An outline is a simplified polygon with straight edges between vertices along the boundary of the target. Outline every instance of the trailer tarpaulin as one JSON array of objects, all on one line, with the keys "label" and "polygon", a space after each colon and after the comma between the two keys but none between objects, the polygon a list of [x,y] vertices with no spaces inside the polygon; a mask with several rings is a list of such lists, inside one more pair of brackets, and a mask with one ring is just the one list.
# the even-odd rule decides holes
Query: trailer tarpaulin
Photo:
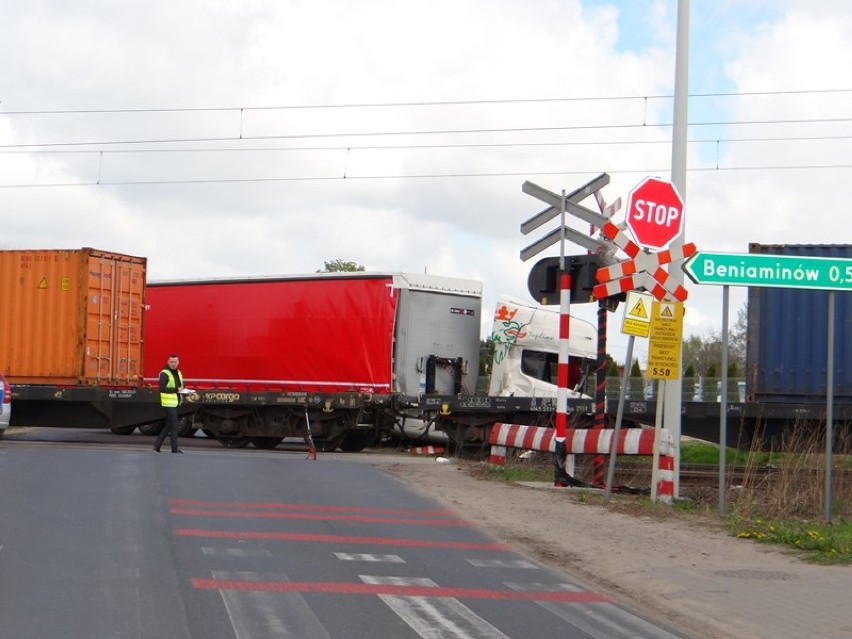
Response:
[{"label": "trailer tarpaulin", "polygon": [[397,300],[390,276],[336,276],[319,275],[311,277],[243,280],[221,280],[149,284],[146,296],[145,339],[145,378],[154,381],[170,352],[179,353],[181,368],[192,387],[228,387],[246,389],[388,392],[392,390],[392,354],[395,311]]}]

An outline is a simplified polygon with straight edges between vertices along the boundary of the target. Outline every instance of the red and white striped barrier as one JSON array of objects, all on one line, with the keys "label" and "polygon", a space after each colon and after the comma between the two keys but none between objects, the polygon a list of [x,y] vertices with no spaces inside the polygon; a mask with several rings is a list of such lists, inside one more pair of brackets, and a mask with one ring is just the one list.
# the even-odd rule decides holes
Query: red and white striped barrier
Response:
[{"label": "red and white striped barrier", "polygon": [[[515,424],[495,423],[491,430],[489,441],[491,452],[488,460],[490,464],[500,466],[505,464],[507,448],[555,452],[555,429],[547,427],[531,426]],[[566,429],[566,454],[610,454],[614,429]],[[671,502],[674,494],[674,459],[677,447],[671,434],[665,429],[660,429],[657,497],[662,501]],[[655,429],[625,428],[620,431],[616,453],[626,455],[653,455]]]},{"label": "red and white striped barrier", "polygon": [[429,445],[427,446],[413,447],[408,449],[408,452],[416,454],[425,455],[439,455],[444,454],[446,448]]}]

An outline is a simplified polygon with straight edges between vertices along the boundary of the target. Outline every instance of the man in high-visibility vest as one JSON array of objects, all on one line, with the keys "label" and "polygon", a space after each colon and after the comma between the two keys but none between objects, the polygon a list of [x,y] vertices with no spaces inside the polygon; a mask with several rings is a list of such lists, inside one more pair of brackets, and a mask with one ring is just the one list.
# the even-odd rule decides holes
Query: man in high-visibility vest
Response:
[{"label": "man in high-visibility vest", "polygon": [[154,451],[159,452],[167,433],[171,439],[171,453],[183,453],[178,447],[179,420],[178,413],[178,407],[181,401],[181,393],[184,389],[183,377],[178,367],[179,359],[177,354],[170,354],[167,361],[167,366],[159,373],[159,389],[161,404],[165,411],[166,417],[164,428],[160,431],[154,446]]}]

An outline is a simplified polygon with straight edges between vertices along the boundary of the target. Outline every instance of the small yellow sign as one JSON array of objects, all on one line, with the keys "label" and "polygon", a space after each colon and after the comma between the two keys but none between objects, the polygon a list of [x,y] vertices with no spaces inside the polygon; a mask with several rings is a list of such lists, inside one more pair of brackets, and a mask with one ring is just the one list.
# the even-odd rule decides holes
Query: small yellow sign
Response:
[{"label": "small yellow sign", "polygon": [[651,295],[646,293],[641,293],[637,291],[628,291],[626,300],[625,309],[621,331],[623,334],[641,337],[649,337],[650,322],[651,322],[649,310],[653,299]]},{"label": "small yellow sign", "polygon": [[676,380],[680,378],[681,356],[683,324],[683,304],[678,302],[663,302],[653,301],[651,314],[648,362],[646,376],[653,379]]},{"label": "small yellow sign", "polygon": [[38,285],[38,289],[47,289],[48,287],[47,280],[44,276],[40,281]]},{"label": "small yellow sign", "polygon": [[636,303],[633,308],[630,312],[630,315],[635,318],[649,318],[645,308],[645,303],[640,298]]}]

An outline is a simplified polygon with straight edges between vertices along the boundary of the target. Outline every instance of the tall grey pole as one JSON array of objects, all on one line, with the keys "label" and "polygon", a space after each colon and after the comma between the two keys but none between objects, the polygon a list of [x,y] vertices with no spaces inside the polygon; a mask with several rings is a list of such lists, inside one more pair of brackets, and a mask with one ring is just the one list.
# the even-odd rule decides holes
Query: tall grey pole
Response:
[{"label": "tall grey pole", "polygon": [[719,489],[718,514],[724,516],[726,511],[725,502],[726,459],[727,439],[727,397],[728,375],[728,353],[729,294],[729,286],[725,284],[723,288],[722,311],[721,359],[720,423],[719,442],[719,472],[718,483]]},{"label": "tall grey pole", "polygon": [[[684,213],[688,208],[686,200],[687,130],[689,27],[689,0],[678,0],[676,48],[675,63],[675,90],[673,124],[671,180],[684,201]],[[674,498],[679,498],[680,479],[679,475],[680,465],[682,379],[679,375],[677,380],[670,380],[665,385],[664,427],[669,431],[677,444],[674,457]],[[682,284],[684,280],[683,271],[674,267],[669,273],[673,285]],[[685,221],[681,236],[674,239],[671,246],[681,246],[685,240]]]},{"label": "tall grey pole", "polygon": [[623,370],[621,386],[619,392],[617,411],[616,418],[610,452],[605,491],[605,502],[609,501],[612,493],[617,447],[623,418],[625,398],[628,382],[629,369],[632,364],[633,352],[635,337],[630,334],[628,341],[625,366]]},{"label": "tall grey pole", "polygon": [[831,523],[832,485],[833,427],[833,404],[834,364],[835,292],[831,289],[828,294],[827,359],[826,421],[825,468],[824,491],[824,518],[826,523]]}]

